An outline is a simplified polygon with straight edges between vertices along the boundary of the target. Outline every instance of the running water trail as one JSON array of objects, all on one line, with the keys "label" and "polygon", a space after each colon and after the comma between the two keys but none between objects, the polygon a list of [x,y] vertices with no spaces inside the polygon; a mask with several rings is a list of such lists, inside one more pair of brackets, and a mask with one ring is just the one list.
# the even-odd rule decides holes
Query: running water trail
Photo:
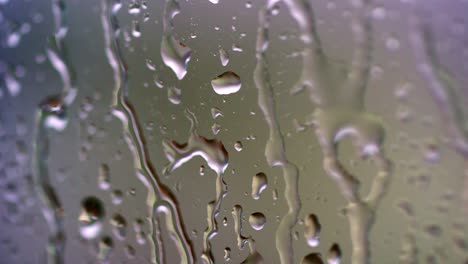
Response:
[{"label": "running water trail", "polygon": [[422,20],[422,14],[416,15],[416,6],[412,6],[413,13],[410,18],[410,32],[409,39],[412,46],[416,62],[418,63],[417,68],[422,77],[427,82],[426,86],[434,100],[439,108],[441,116],[451,140],[452,147],[461,155],[465,162],[464,183],[461,197],[465,213],[468,214],[468,125],[468,107],[468,88],[459,87],[453,77],[440,62],[435,47],[435,38],[428,23]]},{"label": "running water trail", "polygon": [[194,114],[187,109],[185,113],[191,124],[190,133],[189,137],[186,143],[180,144],[174,141],[163,140],[163,148],[169,163],[164,169],[164,173],[168,175],[181,166],[192,159],[193,157],[200,156],[205,160],[210,168],[216,172],[216,199],[208,203],[207,210],[207,214],[208,226],[204,233],[202,260],[206,263],[214,263],[212,252],[212,248],[210,240],[218,233],[218,224],[216,218],[219,213],[223,199],[227,193],[227,186],[223,179],[224,172],[228,166],[229,156],[222,142],[218,140],[214,139],[209,140],[199,135],[197,131],[198,122]]},{"label": "running water trail", "polygon": [[52,11],[54,18],[54,33],[49,39],[47,50],[48,58],[54,68],[60,76],[62,81],[62,89],[60,93],[55,95],[50,95],[43,99],[39,105],[36,114],[34,130],[33,153],[32,165],[33,171],[33,181],[34,189],[40,200],[42,213],[47,223],[49,230],[49,237],[47,247],[47,263],[53,264],[63,263],[66,238],[64,227],[64,210],[56,191],[51,182],[48,167],[50,137],[48,128],[57,131],[63,131],[66,127],[68,120],[67,112],[70,105],[74,102],[77,92],[73,70],[67,55],[66,47],[64,42],[68,29],[65,19],[66,5],[64,0],[52,0]]},{"label": "running water trail", "polygon": [[273,89],[268,70],[268,62],[265,54],[269,44],[268,31],[272,9],[279,0],[269,0],[264,8],[259,11],[259,27],[257,33],[256,55],[257,63],[254,73],[254,81],[258,91],[258,105],[262,111],[269,128],[269,137],[265,149],[265,156],[270,167],[281,166],[285,185],[284,195],[288,206],[288,212],[284,216],[281,221],[276,232],[276,245],[280,258],[281,263],[294,263],[294,253],[292,243],[292,229],[296,225],[301,205],[300,198],[298,192],[298,171],[297,166],[287,160],[283,135],[280,129],[275,108],[275,101]]},{"label": "running water trail", "polygon": [[[313,9],[308,1],[296,0],[283,0],[288,7],[291,15],[297,23],[301,32],[301,39],[305,46],[303,53],[303,68],[298,85],[308,91],[311,100],[317,107],[314,113],[314,124],[317,137],[323,153],[323,167],[330,178],[334,180],[343,196],[348,202],[346,209],[346,215],[349,221],[352,246],[352,264],[365,264],[370,263],[369,231],[373,224],[377,208],[386,190],[391,172],[391,164],[383,152],[384,129],[379,119],[365,110],[364,103],[365,92],[368,82],[372,51],[372,33],[370,17],[370,0],[351,0],[353,8],[351,26],[354,42],[354,49],[350,68],[346,77],[338,65],[328,58],[323,49],[317,30]],[[362,156],[374,158],[377,172],[367,197],[363,198],[359,195],[359,180],[343,166],[338,157],[338,147],[340,140],[347,136],[351,137],[355,146]]]},{"label": "running water trail", "polygon": [[[117,0],[102,0],[101,21],[105,37],[105,51],[110,65],[113,71],[114,83],[113,95],[111,108],[114,115],[121,120],[125,139],[130,150],[133,155],[137,178],[147,187],[148,191],[147,200],[149,225],[148,240],[151,245],[151,259],[152,263],[166,263],[166,261],[162,246],[157,234],[154,229],[161,228],[158,223],[154,223],[154,215],[157,213],[164,213],[166,220],[166,228],[169,231],[181,258],[181,263],[194,263],[192,246],[187,238],[180,212],[174,197],[169,188],[163,185],[150,163],[144,139],[133,107],[127,98],[128,90],[128,67],[124,60],[118,39],[120,31],[117,14],[122,4]],[[153,228],[154,224],[158,228]],[[112,3],[109,7],[108,2]]]},{"label": "running water trail", "polygon": [[250,236],[246,237],[242,235],[242,207],[239,205],[234,205],[232,210],[232,214],[234,222],[234,230],[236,234],[237,238],[238,245],[239,251],[245,248],[245,244],[249,243],[249,254],[244,261],[241,262],[241,264],[259,264],[263,263],[264,259],[256,249],[256,243],[254,239]]}]

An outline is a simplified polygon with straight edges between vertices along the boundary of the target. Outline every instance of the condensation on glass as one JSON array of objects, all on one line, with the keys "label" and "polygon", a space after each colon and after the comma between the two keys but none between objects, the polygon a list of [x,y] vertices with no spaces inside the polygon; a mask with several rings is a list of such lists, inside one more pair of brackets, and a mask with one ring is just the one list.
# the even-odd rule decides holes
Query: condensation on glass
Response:
[{"label": "condensation on glass", "polygon": [[357,0],[341,1],[319,0],[152,0],[0,0],[0,254],[2,263],[348,263],[468,263],[468,119],[468,2],[464,0],[438,1],[404,0],[397,1]]}]

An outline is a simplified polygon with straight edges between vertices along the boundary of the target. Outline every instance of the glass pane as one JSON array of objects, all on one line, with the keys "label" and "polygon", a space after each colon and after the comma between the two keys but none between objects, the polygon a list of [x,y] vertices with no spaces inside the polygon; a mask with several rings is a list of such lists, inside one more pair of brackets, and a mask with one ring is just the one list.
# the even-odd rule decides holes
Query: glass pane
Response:
[{"label": "glass pane", "polygon": [[0,253],[2,263],[366,263],[468,263],[468,86],[468,2],[464,0],[443,1],[297,0],[154,0],[0,0],[0,214],[1,218]]}]

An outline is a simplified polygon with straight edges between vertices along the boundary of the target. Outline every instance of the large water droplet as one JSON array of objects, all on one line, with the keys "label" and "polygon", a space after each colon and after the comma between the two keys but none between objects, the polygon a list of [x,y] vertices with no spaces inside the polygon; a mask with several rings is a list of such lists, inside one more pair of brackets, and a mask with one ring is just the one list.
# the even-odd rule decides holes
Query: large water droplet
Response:
[{"label": "large water droplet", "polygon": [[104,208],[102,202],[97,198],[92,196],[84,199],[81,204],[81,211],[78,220],[80,224],[80,233],[83,238],[88,239],[93,239],[97,237],[101,231],[102,227],[102,220],[105,213]]},{"label": "large water droplet", "polygon": [[217,77],[211,81],[211,84],[215,92],[220,95],[226,95],[238,92],[240,89],[242,84],[239,76],[235,73],[231,71],[227,71]]},{"label": "large water droplet", "polygon": [[187,72],[187,66],[189,61],[190,61],[192,50],[184,44],[177,40],[171,35],[164,35],[161,45],[161,56],[164,64],[171,68],[176,75],[179,80],[183,79]]},{"label": "large water droplet", "polygon": [[249,218],[249,222],[253,229],[258,230],[264,229],[263,228],[266,222],[266,219],[263,213],[257,212],[252,214],[251,214]]}]

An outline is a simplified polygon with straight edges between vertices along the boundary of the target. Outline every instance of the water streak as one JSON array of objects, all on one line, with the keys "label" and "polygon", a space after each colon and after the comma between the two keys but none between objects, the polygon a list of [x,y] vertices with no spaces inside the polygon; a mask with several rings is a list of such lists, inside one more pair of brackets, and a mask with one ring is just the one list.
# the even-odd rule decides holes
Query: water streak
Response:
[{"label": "water streak", "polygon": [[114,86],[112,102],[112,113],[121,120],[123,128],[125,139],[129,148],[133,155],[137,178],[148,188],[147,200],[148,212],[148,218],[151,224],[148,233],[148,240],[152,248],[151,255],[151,261],[154,263],[164,263],[165,258],[162,247],[157,235],[154,231],[154,227],[159,228],[158,224],[154,222],[154,214],[161,211],[165,212],[168,231],[174,239],[175,245],[180,255],[182,263],[194,263],[192,245],[187,238],[180,212],[175,199],[169,188],[162,184],[150,163],[145,144],[136,114],[131,104],[127,99],[128,89],[128,67],[124,60],[118,39],[120,31],[120,29],[117,17],[117,13],[121,7],[120,1],[108,0],[102,0],[101,21],[103,27],[105,40],[105,51],[110,65],[113,71],[114,82]]},{"label": "water streak", "polygon": [[[368,84],[369,72],[372,55],[372,32],[370,16],[370,0],[351,0],[353,8],[351,26],[354,42],[354,49],[350,68],[347,72],[328,58],[324,51],[317,31],[315,18],[312,6],[308,1],[294,0],[284,0],[292,16],[296,21],[301,31],[301,38],[305,46],[303,53],[303,67],[298,86],[306,88],[309,93],[311,100],[317,107],[314,113],[314,122],[316,134],[323,152],[323,166],[326,172],[336,183],[342,194],[348,202],[346,213],[350,226],[352,246],[352,264],[365,264],[370,262],[369,231],[373,224],[376,210],[387,188],[391,172],[391,166],[390,162],[383,153],[382,143],[384,138],[384,130],[380,120],[366,111],[364,105],[365,91]],[[370,191],[364,199],[359,194],[359,180],[341,164],[338,158],[338,147],[340,140],[347,136],[351,137],[360,154],[365,157],[370,156],[374,158],[377,169]]]},{"label": "water streak", "polygon": [[[465,162],[464,184],[462,194],[462,200],[465,213],[468,214],[468,116],[468,89],[464,89],[458,85],[454,78],[440,62],[435,47],[435,39],[428,23],[422,20],[422,15],[413,14],[410,18],[410,32],[409,39],[412,45],[418,71],[426,82],[426,86],[440,110],[441,118],[446,128],[453,147],[463,158]],[[413,12],[416,13],[415,6]]]},{"label": "water streak", "polygon": [[288,207],[288,211],[281,220],[276,233],[276,245],[280,258],[281,263],[294,263],[294,256],[292,244],[292,229],[297,222],[301,204],[298,192],[298,171],[297,166],[287,160],[285,152],[285,146],[283,136],[278,123],[275,108],[275,102],[273,89],[268,70],[268,64],[265,53],[268,47],[268,31],[272,9],[278,0],[269,0],[266,6],[259,11],[259,26],[257,34],[257,41],[256,52],[257,64],[254,73],[254,79],[258,92],[258,105],[262,111],[269,128],[269,137],[265,149],[265,156],[269,165],[273,167],[277,166],[281,167],[285,184],[284,194]]},{"label": "water streak", "polygon": [[206,263],[214,263],[211,248],[211,244],[210,240],[218,233],[218,224],[216,218],[219,213],[223,199],[227,193],[227,186],[223,179],[224,172],[228,165],[228,154],[224,146],[221,141],[214,139],[209,140],[199,135],[197,131],[198,121],[192,112],[186,109],[185,114],[191,123],[190,134],[189,138],[186,143],[180,144],[174,141],[163,140],[163,148],[169,163],[164,169],[165,174],[170,174],[176,169],[192,159],[193,157],[200,156],[205,160],[210,168],[216,172],[216,199],[207,204],[208,226],[204,233],[202,260]]},{"label": "water streak", "polygon": [[64,39],[68,30],[68,26],[65,20],[66,12],[66,5],[64,0],[52,0],[52,10],[54,18],[54,34],[50,37],[47,49],[48,57],[52,65],[62,79],[62,91],[57,95],[49,95],[41,101],[36,112],[33,148],[33,181],[34,189],[40,200],[42,213],[47,223],[49,230],[49,240],[47,246],[47,263],[63,263],[63,259],[66,240],[66,236],[63,223],[64,211],[56,191],[51,182],[48,168],[49,146],[50,142],[48,128],[52,129],[56,131],[60,131],[64,130],[68,122],[67,112],[69,107],[73,103],[77,93],[74,74],[71,64],[68,58]]}]

